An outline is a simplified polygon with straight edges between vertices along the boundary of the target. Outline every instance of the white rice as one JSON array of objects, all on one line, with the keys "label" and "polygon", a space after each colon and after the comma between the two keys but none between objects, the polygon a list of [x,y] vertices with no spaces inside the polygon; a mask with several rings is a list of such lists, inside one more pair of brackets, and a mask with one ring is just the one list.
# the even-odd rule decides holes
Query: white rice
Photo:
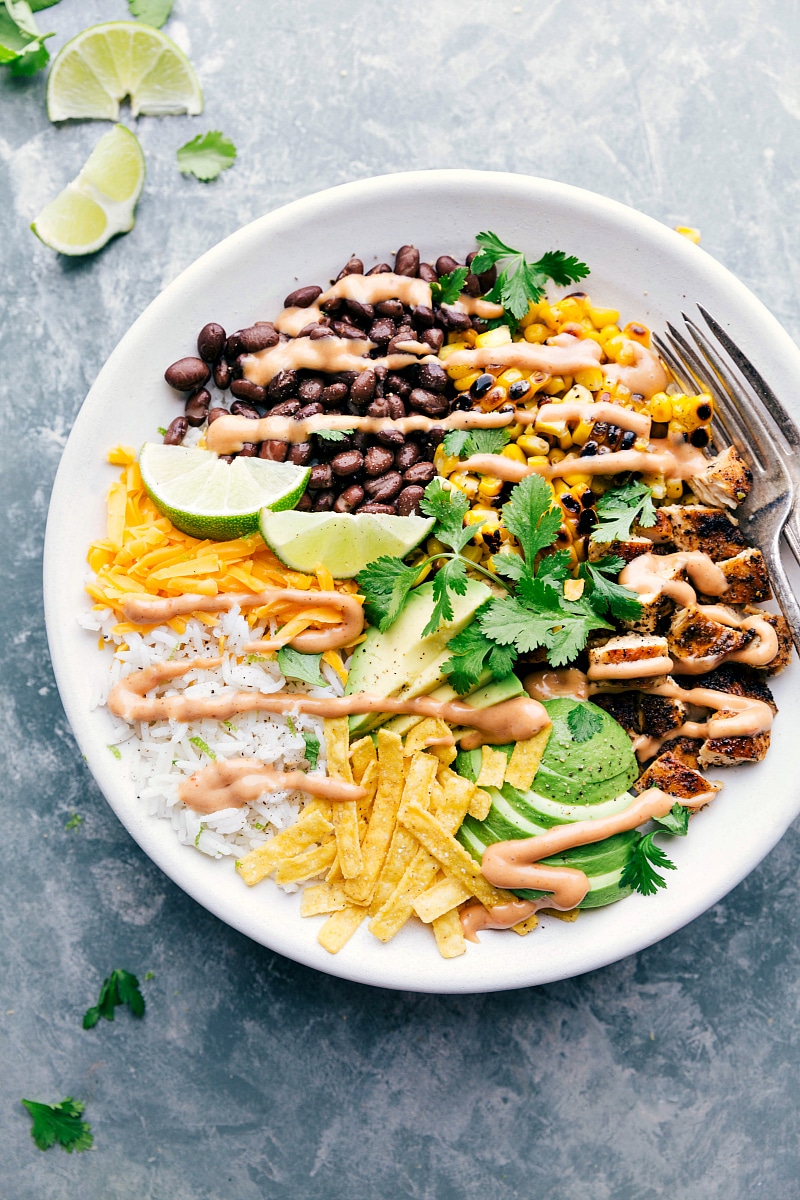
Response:
[{"label": "white rice", "polygon": [[[170,821],[180,841],[212,857],[241,856],[295,821],[308,796],[296,790],[264,793],[251,803],[200,817],[177,797],[179,784],[212,760],[205,748],[216,758],[248,757],[281,770],[308,767],[303,732],[316,737],[321,745],[316,775],[326,774],[325,748],[322,719],[306,714],[291,715],[294,731],[289,727],[289,702],[286,716],[252,712],[238,714],[229,721],[206,719],[187,723],[174,720],[130,723],[112,716],[114,734],[111,744],[135,784],[139,798],[150,815]],[[244,656],[244,646],[262,635],[265,626],[250,627],[237,607],[221,614],[218,625],[212,629],[193,618],[180,636],[165,625],[146,633],[113,634],[118,618],[109,610],[90,610],[78,618],[83,628],[101,633],[106,642],[116,647],[108,673],[92,699],[92,709],[104,705],[114,684],[133,670],[165,661],[176,662],[218,656],[218,636],[225,635],[225,652],[219,669],[193,669],[158,692],[163,696],[179,695],[191,684],[193,698],[223,696],[241,691],[268,694],[283,690],[320,697],[343,694],[342,682],[329,666],[321,662],[321,671],[329,686],[322,688],[284,679],[275,660],[255,661]]]}]

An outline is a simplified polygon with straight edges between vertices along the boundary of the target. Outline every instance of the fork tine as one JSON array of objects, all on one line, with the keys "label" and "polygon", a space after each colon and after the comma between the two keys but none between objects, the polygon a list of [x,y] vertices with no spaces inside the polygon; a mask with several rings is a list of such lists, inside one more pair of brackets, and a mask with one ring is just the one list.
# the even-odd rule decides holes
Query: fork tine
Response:
[{"label": "fork tine", "polygon": [[672,348],[657,334],[652,337],[656,348],[680,386],[687,390],[692,386],[692,382],[686,372],[685,365],[674,355]]}]

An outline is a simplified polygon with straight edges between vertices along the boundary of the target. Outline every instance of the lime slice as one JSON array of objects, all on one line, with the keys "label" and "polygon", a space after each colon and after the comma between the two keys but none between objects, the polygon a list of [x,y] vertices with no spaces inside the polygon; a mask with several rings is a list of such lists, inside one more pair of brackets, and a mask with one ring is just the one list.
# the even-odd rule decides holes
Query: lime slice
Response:
[{"label": "lime slice", "polygon": [[228,540],[254,532],[259,526],[259,513],[265,509],[286,509],[296,504],[304,492],[311,468],[255,458],[238,457],[230,464],[220,461],[217,455],[204,450],[146,442],[140,453],[139,464],[144,485],[155,506],[181,531],[195,537]]},{"label": "lime slice", "polygon": [[261,512],[260,531],[267,545],[286,566],[302,572],[313,572],[318,565],[326,567],[334,578],[351,578],[382,554],[403,557],[414,549],[429,533],[434,523],[432,518],[375,514],[346,514],[295,512],[276,512],[266,508]]},{"label": "lime slice", "polygon": [[137,138],[122,125],[117,125],[101,137],[78,176],[52,201],[43,209],[32,224],[30,229],[47,245],[58,252],[71,256],[89,254],[103,247],[114,235],[130,231],[134,225],[134,209],[142,190],[145,176],[144,157]]},{"label": "lime slice", "polygon": [[174,42],[159,30],[136,22],[119,21],[95,25],[83,31],[63,46],[52,63],[47,86],[47,111],[51,122],[74,118],[118,119],[120,101],[129,96],[132,115],[152,115],[199,114],[203,108],[202,92],[198,78],[190,62]]}]

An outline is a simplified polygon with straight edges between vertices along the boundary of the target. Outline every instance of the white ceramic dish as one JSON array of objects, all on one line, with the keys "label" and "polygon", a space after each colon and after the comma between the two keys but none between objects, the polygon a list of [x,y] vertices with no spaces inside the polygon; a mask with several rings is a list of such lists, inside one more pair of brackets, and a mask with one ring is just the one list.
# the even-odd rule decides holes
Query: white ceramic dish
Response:
[{"label": "white ceramic dish", "polygon": [[104,710],[88,711],[91,686],[109,661],[75,619],[87,602],[84,591],[86,546],[105,528],[104,496],[118,469],[105,465],[107,447],[116,442],[139,445],[180,410],[162,375],[167,364],[193,351],[197,331],[210,319],[231,330],[274,315],[288,292],[301,283],[326,283],[354,251],[368,264],[385,259],[404,241],[419,246],[424,260],[445,252],[462,257],[473,247],[475,233],[488,228],[534,255],[558,247],[587,261],[592,272],[584,287],[600,303],[619,308],[625,320],[640,319],[656,330],[698,300],[717,316],[765,373],[786,404],[791,404],[800,370],[800,352],[771,315],[737,279],[704,252],[659,223],[614,201],[554,182],[507,174],[462,171],[436,171],[385,176],[342,186],[305,198],[255,221],[208,252],[172,283],[137,320],[103,367],[76,420],[54,485],[45,546],[45,601],[47,628],[58,686],[77,741],[109,803],[144,851],[181,887],[222,920],[266,946],[318,970],[365,983],[415,991],[472,993],[540,984],[598,968],[652,944],[686,924],[726,894],[768,853],[800,810],[789,710],[800,671],[796,663],[774,682],[775,696],[784,713],[776,722],[770,754],[759,766],[719,772],[726,786],[711,808],[692,823],[690,836],[668,845],[679,870],[668,874],[668,888],[652,898],[635,895],[615,905],[583,915],[575,925],[546,919],[526,939],[490,931],[460,959],[441,960],[428,930],[409,926],[387,946],[376,941],[363,926],[340,954],[331,957],[315,940],[322,918],[300,919],[298,897],[284,894],[269,880],[249,890],[234,872],[232,859],[212,860],[177,842],[168,822],[145,816],[121,765],[108,753],[109,724]]}]

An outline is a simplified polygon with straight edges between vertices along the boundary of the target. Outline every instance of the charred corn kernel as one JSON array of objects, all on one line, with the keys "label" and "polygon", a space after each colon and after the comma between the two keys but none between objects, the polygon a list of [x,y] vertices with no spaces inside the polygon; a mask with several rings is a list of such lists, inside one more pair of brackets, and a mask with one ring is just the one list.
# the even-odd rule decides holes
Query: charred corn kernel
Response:
[{"label": "charred corn kernel", "polygon": [[684,421],[690,430],[708,422],[713,414],[713,399],[705,393],[689,398],[684,411]]},{"label": "charred corn kernel", "polygon": [[541,434],[553,439],[561,450],[565,451],[569,449],[573,443],[571,434],[565,422],[552,421],[548,422],[537,423],[537,431]]},{"label": "charred corn kernel", "polygon": [[[503,447],[500,455],[515,461],[522,463],[526,463],[526,455],[525,450],[518,443],[524,439],[519,439],[517,443],[511,443]],[[544,439],[534,439],[538,442]]]},{"label": "charred corn kernel", "polygon": [[551,332],[546,325],[537,322],[527,326],[524,331],[524,338],[528,343],[541,344],[549,337]]},{"label": "charred corn kernel", "polygon": [[582,546],[581,540],[576,538],[568,548],[570,556],[570,565],[571,569],[575,568],[581,560]]},{"label": "charred corn kernel", "polygon": [[622,365],[631,366],[635,365],[637,360],[636,349],[636,343],[629,339],[623,339],[619,352],[617,361]]},{"label": "charred corn kernel", "polygon": [[508,326],[502,325],[476,336],[476,346],[483,348],[492,348],[501,346],[511,342],[511,333]]},{"label": "charred corn kernel", "polygon": [[466,344],[459,335],[450,334],[448,337],[448,342],[439,349],[438,358],[445,360],[451,355],[466,348]]},{"label": "charred corn kernel", "polygon": [[537,314],[540,322],[547,326],[552,332],[556,332],[558,327],[558,317],[556,313],[546,300],[541,300],[537,306]]},{"label": "charred corn kernel", "polygon": [[590,319],[597,330],[601,331],[608,326],[616,326],[620,315],[618,311],[608,308],[598,308],[590,307],[588,313]]},{"label": "charred corn kernel", "polygon": [[658,392],[650,399],[647,409],[653,421],[661,423],[670,421],[673,414],[673,410],[672,397],[663,392]]},{"label": "charred corn kernel", "polygon": [[623,332],[626,337],[645,346],[650,346],[651,337],[650,330],[638,322],[630,322],[624,328]]},{"label": "charred corn kernel", "polygon": [[583,333],[583,328],[579,321],[566,321],[560,325],[559,332],[571,334],[572,336],[581,337]]},{"label": "charred corn kernel", "polygon": [[503,386],[494,386],[480,401],[482,411],[488,412],[496,410],[508,402],[508,390]]},{"label": "charred corn kernel", "polygon": [[582,403],[592,404],[594,399],[590,391],[576,382],[563,397],[564,403],[571,403],[576,401]]},{"label": "charred corn kernel", "polygon": [[588,390],[590,393],[598,391],[602,387],[603,379],[603,374],[602,370],[599,366],[582,370],[575,373],[574,379],[576,384]]},{"label": "charred corn kernel", "polygon": [[501,373],[497,378],[498,385],[502,385],[509,388],[512,383],[518,382],[526,378],[526,375],[521,371],[515,368],[508,368]]},{"label": "charred corn kernel", "polygon": [[602,345],[602,339],[600,333],[592,328],[584,332],[584,339],[589,339],[594,341],[598,344]]},{"label": "charred corn kernel", "polygon": [[441,442],[436,448],[434,455],[434,465],[439,475],[447,477],[458,467],[459,461],[458,457],[447,455],[443,449]]},{"label": "charred corn kernel", "polygon": [[574,443],[583,446],[589,439],[593,429],[593,423],[585,420],[581,420],[572,432],[572,438]]},{"label": "charred corn kernel", "polygon": [[552,485],[555,496],[558,498],[569,492],[570,488],[563,478],[558,477],[552,481]]},{"label": "charred corn kernel", "polygon": [[499,525],[499,513],[494,509],[487,506],[476,505],[465,515],[465,524],[477,524],[483,521],[484,529]]},{"label": "charred corn kernel", "polygon": [[614,363],[618,362],[624,345],[623,337],[618,333],[611,337],[604,342],[604,350],[607,358]]},{"label": "charred corn kernel", "polygon": [[474,373],[474,367],[469,364],[461,364],[459,365],[453,365],[446,368],[447,373],[450,378],[454,380],[458,380],[470,374]]},{"label": "charred corn kernel", "polygon": [[564,476],[564,481],[568,486],[571,491],[577,488],[585,490],[591,487],[592,477],[588,475],[580,473]]},{"label": "charred corn kernel", "polygon": [[651,489],[652,493],[654,499],[664,499],[666,496],[666,482],[663,474],[642,474],[642,482]]},{"label": "charred corn kernel", "polygon": [[474,348],[477,344],[478,335],[474,329],[469,329],[464,331],[461,335],[467,347]]},{"label": "charred corn kernel", "polygon": [[701,233],[699,229],[683,225],[674,226],[676,232],[677,232],[694,244],[699,244],[701,240]]},{"label": "charred corn kernel", "polygon": [[468,391],[472,385],[484,372],[477,370],[473,370],[466,374],[454,380],[454,387],[458,392]]},{"label": "charred corn kernel", "polygon": [[681,498],[683,494],[684,488],[683,482],[678,479],[676,480],[668,480],[666,484],[666,498],[670,500],[677,500]]},{"label": "charred corn kernel", "polygon": [[[548,466],[550,461],[549,457],[543,453],[527,457],[527,466],[534,468],[539,468]],[[552,453],[561,453],[555,451]]]},{"label": "charred corn kernel", "polygon": [[633,448],[639,451],[646,452],[649,447],[649,441],[645,438],[637,438],[634,444]]},{"label": "charred corn kernel", "polygon": [[[527,456],[546,455],[549,449],[549,445],[544,438],[531,434],[524,434],[516,440],[516,447],[520,450]],[[504,450],[509,450],[515,447],[507,446]]]},{"label": "charred corn kernel", "polygon": [[479,499],[484,501],[493,499],[499,495],[503,487],[503,480],[489,476],[485,476],[481,480],[478,486],[478,495]]},{"label": "charred corn kernel", "polygon": [[475,562],[479,562],[483,553],[482,547],[473,543],[466,546],[462,551],[463,556]]},{"label": "charred corn kernel", "polygon": [[461,491],[471,500],[476,499],[478,488],[478,481],[476,477],[466,472],[461,471],[457,471],[450,475],[450,483]]}]

